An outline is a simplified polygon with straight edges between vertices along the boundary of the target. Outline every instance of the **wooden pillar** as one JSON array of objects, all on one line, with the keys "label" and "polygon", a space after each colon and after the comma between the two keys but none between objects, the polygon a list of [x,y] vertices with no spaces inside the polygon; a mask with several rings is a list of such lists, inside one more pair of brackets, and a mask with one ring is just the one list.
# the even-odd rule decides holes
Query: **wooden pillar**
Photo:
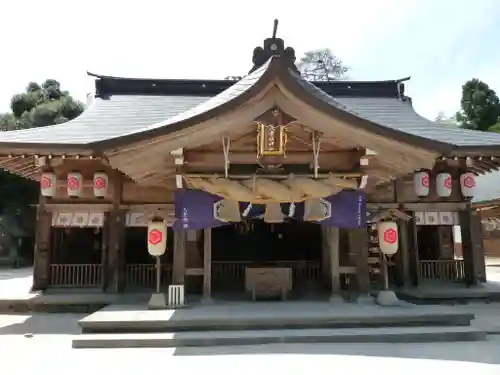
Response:
[{"label": "wooden pillar", "polygon": [[332,295],[340,292],[340,279],[339,246],[339,228],[323,227],[323,236],[325,236],[326,244],[329,251],[330,257],[330,283]]},{"label": "wooden pillar", "polygon": [[417,228],[415,214],[414,212],[411,212],[411,219],[407,223],[408,248],[409,256],[409,272],[411,283],[416,287],[419,283],[419,260],[418,247]]},{"label": "wooden pillar", "polygon": [[327,227],[321,227],[322,235],[321,266],[322,280],[324,285],[329,287],[331,284],[331,278],[330,265],[331,261],[330,256],[330,251],[328,243],[327,234]]},{"label": "wooden pillar", "polygon": [[212,228],[207,228],[203,230],[204,238],[204,252],[203,250],[204,258],[203,256],[204,261],[203,284],[203,298],[205,302],[211,301],[212,296],[211,293],[211,280],[212,250]]},{"label": "wooden pillar", "polygon": [[473,211],[469,202],[466,208],[460,212],[460,223],[462,242],[462,252],[464,261],[465,273],[465,282],[469,285],[476,285],[480,281],[486,280],[484,253],[482,238],[482,229],[479,214]]},{"label": "wooden pillar", "polygon": [[401,219],[399,223],[400,237],[400,247],[401,245],[400,253],[402,277],[402,282],[403,286],[407,287],[411,285],[411,273],[410,271],[411,253],[410,249],[412,245],[410,239],[409,232],[410,222],[402,220]]},{"label": "wooden pillar", "polygon": [[33,280],[32,291],[38,291],[46,289],[50,283],[50,269],[51,261],[50,242],[52,218],[52,213],[46,210],[45,203],[46,205],[46,198],[40,195],[37,213],[37,223],[35,239],[34,254]]},{"label": "wooden pillar", "polygon": [[476,211],[472,209],[471,216],[471,235],[474,249],[473,254],[475,260],[474,263],[475,272],[477,276],[479,282],[486,282],[486,266],[484,249],[483,236],[483,229],[480,214]]},{"label": "wooden pillar", "polygon": [[105,291],[107,287],[107,279],[108,271],[107,262],[108,256],[109,240],[110,224],[109,226],[110,220],[110,216],[109,212],[105,212],[103,225],[102,232],[102,238],[101,261],[101,287],[102,291]]},{"label": "wooden pillar", "polygon": [[172,284],[177,285],[184,285],[185,281],[185,269],[186,247],[186,232],[180,231],[174,233],[174,245],[173,256],[172,279]]},{"label": "wooden pillar", "polygon": [[369,251],[368,246],[368,233],[367,228],[362,228],[358,229],[351,229],[349,232],[349,247],[356,255],[356,270],[358,291],[362,294],[366,294],[370,292],[371,287],[368,260]]},{"label": "wooden pillar", "polygon": [[465,281],[467,285],[475,285],[479,282],[475,272],[474,241],[474,237],[472,234],[472,221],[471,208],[469,204],[468,207],[460,212],[460,223],[462,242],[462,252],[464,261],[465,275]]},{"label": "wooden pillar", "polygon": [[112,189],[112,207],[108,215],[106,215],[107,223],[108,244],[106,266],[106,271],[105,290],[112,292],[122,292],[125,287],[125,259],[124,238],[126,222],[126,211],[119,208],[122,200],[122,181],[120,175],[116,174],[113,176]]}]

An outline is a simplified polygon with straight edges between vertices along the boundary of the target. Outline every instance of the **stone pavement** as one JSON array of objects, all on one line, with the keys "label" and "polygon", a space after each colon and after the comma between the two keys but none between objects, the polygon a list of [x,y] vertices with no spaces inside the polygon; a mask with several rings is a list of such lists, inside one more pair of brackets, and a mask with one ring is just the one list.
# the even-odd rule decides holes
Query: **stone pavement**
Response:
[{"label": "stone pavement", "polygon": [[38,294],[29,293],[32,286],[32,269],[30,268],[13,269],[7,268],[0,268],[0,299],[29,299]]},{"label": "stone pavement", "polygon": [[[280,344],[238,347],[182,348],[153,349],[71,350],[71,334],[75,332],[76,322],[80,316],[76,314],[37,314],[26,316],[0,316],[0,350],[3,370],[12,369],[27,375],[47,371],[54,375],[70,373],[74,375],[88,375],[88,372],[134,374],[160,367],[171,373],[178,371],[187,374],[198,372],[206,373],[213,368],[220,375],[237,373],[241,375],[260,373],[266,374],[287,372],[291,374],[338,372],[349,371],[353,373],[369,369],[370,375],[393,375],[415,371],[425,371],[430,374],[441,373],[495,375],[500,374],[500,337],[494,336],[488,341],[471,343],[385,344]],[[21,334],[28,331],[35,333],[26,337]]]},{"label": "stone pavement", "polygon": [[[441,373],[494,375],[500,374],[500,336],[491,336],[487,342],[419,344],[280,344],[237,347],[147,349],[71,350],[71,337],[79,331],[77,321],[86,314],[61,314],[27,313],[21,314],[0,315],[0,350],[3,370],[16,369],[24,374],[31,374],[49,371],[55,375],[69,373],[87,375],[91,371],[129,374],[143,372],[158,364],[170,372],[178,370],[188,374],[217,368],[218,375],[232,374],[236,372],[240,375],[260,373],[287,372],[291,374],[332,371],[345,371],[356,372],[369,370],[371,375],[392,375],[415,371],[425,371],[430,374]],[[22,269],[0,272],[0,298],[25,298],[31,286],[31,272]],[[477,317],[472,326],[500,329],[500,304],[478,303],[452,306],[458,311],[473,312]],[[490,274],[500,282],[500,272],[493,270]],[[58,365],[53,366],[56,358]]]}]

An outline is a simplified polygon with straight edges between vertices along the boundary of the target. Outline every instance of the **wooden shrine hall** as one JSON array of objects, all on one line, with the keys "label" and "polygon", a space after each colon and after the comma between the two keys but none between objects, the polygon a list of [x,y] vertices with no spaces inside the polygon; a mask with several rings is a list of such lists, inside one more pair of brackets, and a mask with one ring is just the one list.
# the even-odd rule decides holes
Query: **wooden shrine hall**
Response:
[{"label": "wooden shrine hall", "polygon": [[[486,281],[480,222],[471,205],[477,177],[500,168],[500,135],[450,127],[429,121],[416,113],[403,85],[408,78],[385,81],[345,81],[311,82],[303,78],[295,66],[295,51],[274,35],[254,50],[250,73],[239,80],[134,79],[95,75],[95,99],[81,116],[65,124],[0,133],[0,164],[3,169],[40,183],[33,289],[62,288],[93,288],[107,292],[125,292],[152,289],[155,285],[155,260],[148,252],[148,226],[153,217],[166,223],[166,252],[161,257],[161,286],[180,285],[183,293],[207,297],[277,289],[298,297],[315,293],[336,294],[346,290],[364,294],[384,287],[384,279],[393,287],[414,286],[432,282],[457,282],[471,285]],[[454,256],[453,229],[460,227],[464,256]]]}]

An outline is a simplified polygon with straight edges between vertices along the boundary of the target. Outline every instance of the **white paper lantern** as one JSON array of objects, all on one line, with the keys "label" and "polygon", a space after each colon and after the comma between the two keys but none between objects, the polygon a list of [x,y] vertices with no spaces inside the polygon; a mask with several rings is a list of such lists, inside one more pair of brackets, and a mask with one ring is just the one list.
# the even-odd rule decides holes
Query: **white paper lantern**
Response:
[{"label": "white paper lantern", "polygon": [[394,255],[398,250],[399,237],[398,232],[398,227],[396,223],[387,221],[389,222],[381,222],[377,223],[378,231],[379,247],[382,253],[388,256]]},{"label": "white paper lantern", "polygon": [[452,192],[452,177],[450,173],[439,173],[436,178],[436,191],[438,196],[441,197],[450,197]]},{"label": "white paper lantern", "polygon": [[166,249],[167,237],[167,222],[163,220],[151,220],[148,225],[147,239],[148,249],[149,254],[153,256],[160,256],[164,254]]},{"label": "white paper lantern", "polygon": [[430,184],[429,175],[427,172],[423,171],[414,174],[414,188],[416,195],[420,197],[424,197],[429,195],[430,188]]},{"label": "white paper lantern", "polygon": [[465,197],[473,197],[475,192],[476,184],[475,175],[472,173],[469,172],[461,174],[460,179],[460,183],[462,195]]},{"label": "white paper lantern", "polygon": [[106,197],[108,189],[108,182],[109,182],[107,173],[102,172],[98,172],[94,174],[93,181],[93,185],[94,195],[99,198],[103,198]]},{"label": "white paper lantern", "polygon": [[67,192],[68,196],[73,197],[77,197],[81,196],[83,188],[83,177],[81,173],[77,172],[70,172],[67,176]]},{"label": "white paper lantern", "polygon": [[54,173],[50,172],[46,172],[41,174],[40,181],[40,187],[42,196],[47,197],[53,197],[56,195],[57,187],[57,177]]}]

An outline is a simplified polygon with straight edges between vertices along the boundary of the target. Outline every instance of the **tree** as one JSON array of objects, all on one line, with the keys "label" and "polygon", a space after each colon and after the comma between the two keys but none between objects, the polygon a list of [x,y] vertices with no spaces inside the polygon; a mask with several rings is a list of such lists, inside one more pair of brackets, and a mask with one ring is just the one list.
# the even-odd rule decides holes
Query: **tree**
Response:
[{"label": "tree", "polygon": [[[62,123],[75,118],[83,112],[83,104],[73,99],[66,90],[62,92],[59,81],[48,79],[40,85],[35,82],[30,82],[27,86],[25,92],[13,95],[10,105],[11,113],[0,114],[0,130],[4,131],[46,126]],[[25,208],[37,201],[39,189],[37,184],[33,181],[25,179],[8,172],[0,172],[0,212],[11,211]]]},{"label": "tree", "polygon": [[488,131],[500,122],[500,102],[496,92],[485,83],[477,79],[471,79],[465,83],[462,87],[461,110],[456,115],[456,119],[460,126],[464,128],[482,131]]},{"label": "tree", "polygon": [[446,115],[443,111],[439,111],[435,119],[435,122],[439,124],[451,126],[458,126],[454,117],[450,117]]},{"label": "tree", "polygon": [[313,81],[329,81],[344,78],[346,74],[350,69],[349,67],[345,66],[341,60],[333,54],[329,48],[316,50],[306,52],[298,64],[298,68],[304,78]]},{"label": "tree", "polygon": [[82,103],[73,99],[66,90],[62,92],[59,81],[48,79],[41,85],[35,82],[30,82],[24,92],[13,96],[10,105],[11,113],[4,114],[0,115],[0,130],[16,130],[57,124],[62,123],[75,118],[83,112],[84,107]]}]

